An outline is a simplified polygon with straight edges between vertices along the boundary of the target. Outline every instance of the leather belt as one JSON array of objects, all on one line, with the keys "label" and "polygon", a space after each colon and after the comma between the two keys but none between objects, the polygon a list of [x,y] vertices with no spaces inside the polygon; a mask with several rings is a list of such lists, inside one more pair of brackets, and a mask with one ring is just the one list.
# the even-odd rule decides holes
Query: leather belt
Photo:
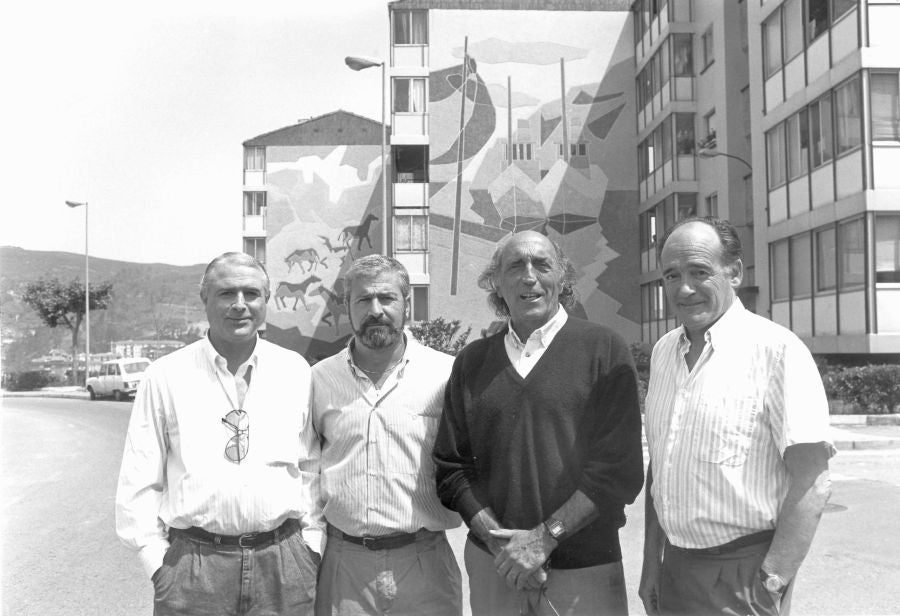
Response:
[{"label": "leather belt", "polygon": [[300,529],[300,524],[298,520],[292,518],[287,520],[278,527],[270,531],[248,533],[234,536],[214,534],[199,527],[191,527],[187,529],[170,528],[170,532],[181,533],[201,542],[215,545],[236,546],[247,549],[257,548],[274,542],[281,538],[291,535]]},{"label": "leather belt", "polygon": [[766,530],[744,536],[722,545],[705,548],[684,548],[672,545],[677,550],[696,555],[719,555],[731,553],[741,548],[768,542],[770,542],[774,536],[775,530]]},{"label": "leather belt", "polygon": [[411,544],[420,539],[435,536],[436,532],[423,529],[415,533],[402,533],[380,536],[371,536],[359,537],[348,534],[334,527],[329,525],[328,530],[329,534],[340,538],[347,542],[362,546],[370,550],[386,550],[400,548]]}]

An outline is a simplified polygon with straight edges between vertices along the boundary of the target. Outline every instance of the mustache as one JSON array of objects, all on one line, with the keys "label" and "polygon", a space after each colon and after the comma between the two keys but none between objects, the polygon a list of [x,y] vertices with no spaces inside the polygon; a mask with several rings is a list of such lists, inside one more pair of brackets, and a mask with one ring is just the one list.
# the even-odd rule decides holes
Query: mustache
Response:
[{"label": "mustache", "polygon": [[388,318],[384,317],[368,317],[361,323],[361,328],[364,329],[368,327],[378,326],[382,326],[393,327],[393,323]]}]

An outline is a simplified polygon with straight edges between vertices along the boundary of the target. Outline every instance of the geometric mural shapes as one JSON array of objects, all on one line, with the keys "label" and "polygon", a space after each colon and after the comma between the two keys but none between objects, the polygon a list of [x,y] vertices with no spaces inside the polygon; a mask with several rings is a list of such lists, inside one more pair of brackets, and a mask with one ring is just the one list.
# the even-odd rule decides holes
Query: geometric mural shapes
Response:
[{"label": "geometric mural shapes", "polygon": [[485,225],[498,227],[500,223],[500,216],[496,208],[488,190],[484,189],[471,189],[469,190],[473,203],[470,209],[482,218]]},{"label": "geometric mural shapes", "polygon": [[547,218],[537,218],[526,216],[517,216],[505,218],[501,221],[501,228],[512,233],[516,233],[524,231],[533,230],[546,234]]},{"label": "geometric mural shapes", "polygon": [[[495,205],[502,218],[514,216],[518,213],[544,218],[547,214],[547,208],[542,205],[543,201],[535,183],[525,172],[514,165],[508,167],[489,184],[488,189]],[[517,212],[516,207],[521,207]]]},{"label": "geometric mural shapes", "polygon": [[[541,65],[547,65],[557,63],[563,58],[568,61],[580,59],[585,57],[590,53],[588,49],[570,46],[554,42],[544,41],[511,42],[492,37],[487,39],[474,42],[469,45],[469,54],[478,58],[480,62],[487,64],[514,63]],[[451,50],[453,57],[462,57],[464,51],[460,46]]]},{"label": "geometric mural shapes", "polygon": [[[507,104],[509,97],[507,88],[503,85],[494,83],[488,85],[489,94],[494,102],[495,100],[495,106],[499,108],[507,108]],[[511,108],[532,107],[540,103],[540,99],[529,94],[522,92],[513,91],[511,97]]]},{"label": "geometric mural shapes", "polygon": [[[465,220],[461,220],[461,234],[493,242],[497,242],[507,235],[508,231],[502,229],[498,226],[489,226]],[[452,231],[454,226],[454,221],[453,217],[436,214],[430,214],[429,219],[429,224],[445,230]]]},{"label": "geometric mural shapes", "polygon": [[622,92],[597,96],[591,96],[588,92],[581,90],[576,97],[572,100],[572,104],[581,105],[591,104],[603,102],[609,100],[623,96]]},{"label": "geometric mural shapes", "polygon": [[546,213],[540,201],[536,200],[524,190],[516,186],[511,186],[508,191],[495,200],[496,209],[502,220],[508,220],[520,217],[525,217],[530,219],[543,221],[546,217]]},{"label": "geometric mural shapes", "polygon": [[488,89],[477,73],[472,73],[466,88],[466,97],[472,101],[471,114],[466,121],[461,136],[458,127],[456,132],[458,136],[447,149],[431,159],[431,164],[436,165],[458,162],[458,147],[460,136],[464,137],[463,160],[468,160],[482,149],[493,134],[496,126],[496,111],[493,105]]},{"label": "geometric mural shapes", "polygon": [[[434,71],[429,74],[429,102],[433,103],[441,101],[451,96],[459,91],[462,77],[462,64],[461,64]],[[475,65],[474,61],[470,59],[468,70],[470,74],[475,71]]]},{"label": "geometric mural shapes", "polygon": [[[368,175],[369,169],[373,161],[373,153],[369,148],[359,147],[348,147],[339,165],[351,167],[356,169],[359,180],[365,180]],[[380,151],[374,159],[378,164],[380,168]]]},{"label": "geometric mural shapes", "polygon": [[565,213],[551,216],[548,220],[548,225],[562,235],[564,235],[581,229],[587,226],[597,223],[597,218],[575,214]]},{"label": "geometric mural shapes", "polygon": [[541,138],[540,142],[542,146],[560,123],[562,119],[562,116],[558,116],[550,118],[545,118],[542,113],[540,117],[541,123]]},{"label": "geometric mural shapes", "polygon": [[449,182],[439,182],[431,181],[428,183],[429,193],[429,198],[433,198],[435,194],[441,191]]},{"label": "geometric mural shapes", "polygon": [[609,112],[589,122],[587,127],[594,136],[600,139],[605,139],[615,123],[625,104],[623,104]]},{"label": "geometric mural shapes", "polygon": [[588,177],[580,171],[576,171],[563,160],[559,159],[554,164],[547,175],[538,186],[543,202],[550,205],[548,215],[553,215],[569,213],[592,217],[596,217],[608,184],[608,178],[599,166],[590,164]]}]

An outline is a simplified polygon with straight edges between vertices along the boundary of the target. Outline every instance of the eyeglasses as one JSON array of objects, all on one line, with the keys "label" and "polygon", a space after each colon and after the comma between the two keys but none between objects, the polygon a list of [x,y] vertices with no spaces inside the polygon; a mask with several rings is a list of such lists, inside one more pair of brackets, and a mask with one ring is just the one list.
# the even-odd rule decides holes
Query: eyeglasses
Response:
[{"label": "eyeglasses", "polygon": [[224,454],[227,460],[238,464],[246,457],[249,450],[249,418],[247,414],[244,410],[238,409],[229,412],[221,421],[236,433],[231,437],[226,444]]}]

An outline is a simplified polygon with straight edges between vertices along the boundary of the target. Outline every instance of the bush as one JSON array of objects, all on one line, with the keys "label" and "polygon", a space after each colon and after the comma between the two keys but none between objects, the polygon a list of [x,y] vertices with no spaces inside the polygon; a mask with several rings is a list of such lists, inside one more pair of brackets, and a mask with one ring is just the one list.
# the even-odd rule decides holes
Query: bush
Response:
[{"label": "bush", "polygon": [[461,333],[453,340],[461,326],[460,320],[446,321],[440,316],[434,319],[416,322],[412,323],[409,328],[414,337],[421,343],[433,349],[455,356],[464,347],[472,327]]},{"label": "bush", "polygon": [[833,372],[829,370],[822,374],[826,392],[830,397],[837,398],[846,403],[856,404],[869,412],[877,414],[892,413],[900,403],[900,365],[870,365],[866,366],[844,368]]},{"label": "bush", "polygon": [[51,384],[53,380],[51,375],[47,372],[43,371],[23,371],[25,372],[12,373],[7,380],[7,387],[9,391],[30,391],[45,387]]}]

